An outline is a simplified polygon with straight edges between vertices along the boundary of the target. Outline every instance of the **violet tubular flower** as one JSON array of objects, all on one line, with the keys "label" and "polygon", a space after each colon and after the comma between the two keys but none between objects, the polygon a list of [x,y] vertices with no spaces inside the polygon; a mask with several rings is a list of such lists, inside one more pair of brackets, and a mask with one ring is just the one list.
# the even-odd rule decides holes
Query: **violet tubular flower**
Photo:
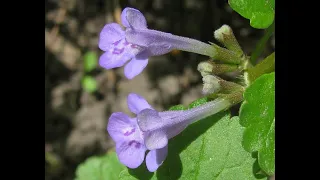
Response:
[{"label": "violet tubular flower", "polygon": [[120,25],[115,23],[105,25],[103,29],[100,34],[99,47],[100,49],[106,52],[100,56],[99,62],[100,66],[101,66],[107,69],[111,69],[123,66],[127,61],[132,60],[126,64],[124,72],[125,72],[125,76],[129,79],[131,79],[142,72],[143,69],[147,66],[148,62],[148,58],[141,53],[146,49],[144,48],[128,42],[125,38],[125,32]]},{"label": "violet tubular flower", "polygon": [[136,168],[141,165],[144,160],[145,151],[150,150],[146,157],[146,161],[147,169],[151,172],[156,171],[166,158],[168,151],[168,139],[172,138],[184,130],[189,124],[219,112],[228,108],[231,104],[228,99],[219,98],[194,108],[187,110],[170,111],[158,112],[152,108],[144,98],[136,94],[132,93],[128,95],[127,101],[130,111],[138,115],[134,118],[132,118],[123,113],[119,112],[114,113],[110,116],[107,129],[111,137],[115,141],[117,155],[121,163],[130,168]]},{"label": "violet tubular flower", "polygon": [[[100,34],[99,44],[99,48],[106,52],[100,57],[99,62],[100,66],[109,69],[125,66],[124,71],[126,78],[131,79],[140,74],[147,65],[149,57],[162,55],[167,53],[174,49],[196,53],[211,57],[215,57],[217,47],[211,45],[194,39],[178,36],[168,33],[148,29],[146,19],[140,11],[132,8],[126,8],[122,11],[121,18],[122,23],[126,29],[122,29],[120,25],[115,23],[112,23],[105,25]],[[129,59],[131,61],[125,65],[125,64]]]}]

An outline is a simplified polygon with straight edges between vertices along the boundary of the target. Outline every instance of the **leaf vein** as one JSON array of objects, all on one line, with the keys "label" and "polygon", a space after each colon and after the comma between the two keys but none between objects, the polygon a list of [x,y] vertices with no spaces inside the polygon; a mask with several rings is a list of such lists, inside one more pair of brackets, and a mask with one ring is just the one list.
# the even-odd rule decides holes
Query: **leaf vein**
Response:
[{"label": "leaf vein", "polygon": [[199,174],[200,164],[200,163],[203,158],[204,154],[205,144],[205,136],[202,137],[202,138],[200,150],[200,154],[198,160],[197,164],[196,162],[197,165],[195,174],[195,178],[196,180]]}]

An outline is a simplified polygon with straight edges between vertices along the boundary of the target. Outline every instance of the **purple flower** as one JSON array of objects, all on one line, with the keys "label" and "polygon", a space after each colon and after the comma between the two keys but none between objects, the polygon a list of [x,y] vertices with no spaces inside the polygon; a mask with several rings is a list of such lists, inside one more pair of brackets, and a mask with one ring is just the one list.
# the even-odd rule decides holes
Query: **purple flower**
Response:
[{"label": "purple flower", "polygon": [[149,171],[154,172],[163,162],[166,158],[168,151],[168,139],[169,139],[177,135],[182,131],[190,124],[198,120],[214,114],[229,107],[231,103],[227,100],[223,99],[217,99],[200,106],[187,110],[170,111],[158,112],[152,108],[144,98],[136,94],[130,93],[127,100],[129,110],[138,116],[134,118],[132,118],[123,113],[119,112],[114,113],[110,116],[107,129],[110,135],[116,144],[116,151],[120,162],[130,168],[136,168],[141,165],[144,160],[145,151],[150,150],[146,157],[146,164]]},{"label": "purple flower", "polygon": [[214,58],[215,52],[215,48],[210,45],[194,39],[172,35],[173,34],[148,29],[146,20],[140,11],[132,8],[126,8],[122,11],[121,20],[125,28],[124,31],[119,24],[113,23],[105,25],[100,34],[99,44],[99,48],[106,52],[100,57],[99,62],[100,66],[109,69],[120,67],[124,65],[127,61],[132,60],[127,64],[125,66],[124,71],[126,78],[131,79],[141,73],[143,69],[148,65],[148,57],[162,55],[167,53],[174,49],[179,49],[185,51],[192,52],[209,56]]},{"label": "purple flower", "polygon": [[99,47],[100,49],[106,52],[100,57],[99,62],[100,66],[105,67],[103,68],[110,69],[120,67],[124,65],[127,61],[132,60],[126,64],[124,72],[125,72],[125,76],[129,79],[131,79],[137,75],[142,72],[143,69],[147,66],[148,62],[148,57],[141,53],[146,49],[131,43],[128,43],[125,38],[125,31],[121,28],[119,24],[113,23],[106,25],[103,29],[100,34]]}]

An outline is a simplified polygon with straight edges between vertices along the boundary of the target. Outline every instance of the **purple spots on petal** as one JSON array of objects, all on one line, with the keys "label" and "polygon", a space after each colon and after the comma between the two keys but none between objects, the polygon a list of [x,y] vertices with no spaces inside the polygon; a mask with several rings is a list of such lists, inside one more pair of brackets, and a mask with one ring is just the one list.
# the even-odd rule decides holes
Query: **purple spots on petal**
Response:
[{"label": "purple spots on petal", "polygon": [[130,146],[134,143],[138,143],[134,140],[131,141],[127,144]]},{"label": "purple spots on petal", "polygon": [[127,131],[123,134],[126,136],[128,136],[135,132],[135,128],[134,128],[132,129],[130,130],[132,131]]},{"label": "purple spots on petal", "polygon": [[111,53],[115,54],[119,54],[123,53],[124,49],[125,48],[117,49],[119,48],[114,48],[113,52]]},{"label": "purple spots on petal", "polygon": [[135,146],[138,150],[139,149],[141,145],[140,143],[136,143]]},{"label": "purple spots on petal", "polygon": [[116,47],[119,43],[120,43],[122,39],[119,40],[113,43]]},{"label": "purple spots on petal", "polygon": [[123,44],[125,46],[129,45],[131,43],[129,43],[125,40]]},{"label": "purple spots on petal", "polygon": [[141,146],[142,145],[138,142],[134,140],[131,141],[127,144],[130,146],[134,144],[135,148],[139,149]]},{"label": "purple spots on petal", "polygon": [[136,44],[131,44],[131,48],[138,49],[140,47],[136,45],[134,45]]}]

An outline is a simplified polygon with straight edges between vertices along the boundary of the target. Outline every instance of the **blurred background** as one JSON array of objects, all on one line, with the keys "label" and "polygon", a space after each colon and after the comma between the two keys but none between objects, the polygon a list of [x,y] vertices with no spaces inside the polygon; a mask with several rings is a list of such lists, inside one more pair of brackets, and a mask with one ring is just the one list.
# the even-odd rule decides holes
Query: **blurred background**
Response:
[{"label": "blurred background", "polygon": [[[227,3],[227,0],[88,0],[47,0],[45,6],[45,155],[45,180],[73,180],[76,167],[90,156],[103,154],[114,146],[106,131],[108,118],[112,112],[121,111],[130,114],[127,107],[126,100],[128,93],[135,92],[145,97],[150,104],[158,110],[164,110],[173,105],[180,104],[186,105],[201,96],[202,84],[200,73],[196,69],[198,63],[209,58],[191,53],[176,51],[157,57],[151,57],[148,65],[142,73],[130,81],[123,76],[123,68],[108,70],[101,69],[98,64],[98,58],[103,52],[98,49],[98,43],[99,33],[105,24],[113,22],[120,22],[120,16],[122,9],[128,6],[138,9],[145,15],[149,28],[163,31],[200,40],[204,42],[210,41],[219,44],[213,37],[213,31],[225,24],[230,25],[245,53],[249,55],[254,49],[257,42],[262,36],[264,31],[251,28],[248,21],[232,10]],[[265,57],[274,50],[274,37],[272,37],[261,57]]]}]

